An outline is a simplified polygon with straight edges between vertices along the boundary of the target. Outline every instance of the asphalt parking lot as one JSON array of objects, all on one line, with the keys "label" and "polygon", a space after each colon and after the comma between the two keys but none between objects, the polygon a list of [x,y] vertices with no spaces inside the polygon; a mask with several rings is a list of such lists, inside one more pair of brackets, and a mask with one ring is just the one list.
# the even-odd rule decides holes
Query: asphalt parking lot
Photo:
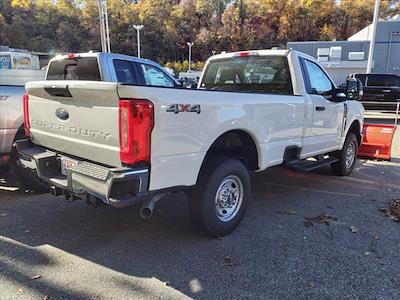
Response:
[{"label": "asphalt parking lot", "polygon": [[19,189],[9,174],[0,174],[0,299],[183,299],[187,298],[206,299],[279,299],[283,298],[302,299],[400,299],[400,225],[378,209],[390,206],[391,201],[400,198],[400,163],[361,161],[351,177],[344,178],[332,177],[328,167],[308,174],[282,168],[273,168],[261,174],[254,174],[252,203],[242,224],[233,234],[220,239],[209,238],[193,230],[187,211],[185,194],[174,195],[159,203],[155,216],[149,220],[139,219],[137,207],[120,210],[106,207],[91,208],[82,201],[68,202],[63,198],[27,193]]}]

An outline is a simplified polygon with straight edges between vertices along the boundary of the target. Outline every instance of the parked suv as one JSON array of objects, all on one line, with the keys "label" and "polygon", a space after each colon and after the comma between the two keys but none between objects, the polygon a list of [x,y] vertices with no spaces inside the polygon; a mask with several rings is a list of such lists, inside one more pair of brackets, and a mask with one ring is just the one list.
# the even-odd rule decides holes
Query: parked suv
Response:
[{"label": "parked suv", "polygon": [[358,73],[354,74],[350,74],[347,78],[355,78],[361,81],[364,87],[364,93],[361,100],[366,110],[396,111],[397,103],[400,101],[400,76],[392,74],[379,74],[375,73],[369,74],[363,74]]}]

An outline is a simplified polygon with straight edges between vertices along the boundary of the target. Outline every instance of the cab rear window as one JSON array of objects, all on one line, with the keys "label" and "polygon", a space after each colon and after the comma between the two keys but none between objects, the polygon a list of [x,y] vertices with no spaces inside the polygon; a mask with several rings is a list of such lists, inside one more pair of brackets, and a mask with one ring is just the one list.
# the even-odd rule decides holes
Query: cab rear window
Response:
[{"label": "cab rear window", "polygon": [[203,80],[201,84],[202,89],[238,92],[252,92],[293,95],[293,90],[287,58],[282,56],[250,56],[248,57],[235,57],[211,61],[206,69]]},{"label": "cab rear window", "polygon": [[67,58],[59,60],[55,60],[50,63],[48,68],[46,80],[80,80],[97,81],[101,81],[101,78],[97,58],[95,57],[78,57],[76,58]]}]

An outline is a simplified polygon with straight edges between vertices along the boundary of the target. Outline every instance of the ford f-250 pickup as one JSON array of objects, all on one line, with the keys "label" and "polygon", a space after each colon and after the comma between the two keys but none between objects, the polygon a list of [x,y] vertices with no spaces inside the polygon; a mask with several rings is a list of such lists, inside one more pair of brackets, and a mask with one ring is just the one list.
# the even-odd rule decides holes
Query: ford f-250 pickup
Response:
[{"label": "ford f-250 pickup", "polygon": [[[0,170],[10,167],[18,180],[26,189],[34,190],[38,192],[48,190],[45,185],[40,182],[34,172],[20,166],[18,159],[18,155],[14,144],[16,140],[24,137],[23,96],[25,92],[25,85],[27,81],[43,80],[45,75],[44,70],[18,69],[0,69]],[[11,60],[11,58],[3,55],[6,59]]]},{"label": "ford f-250 pickup", "polygon": [[263,171],[270,167],[283,164],[307,170],[330,164],[334,174],[344,176],[351,173],[356,163],[358,147],[362,140],[363,108],[358,101],[363,88],[356,79],[349,79],[345,90],[338,89],[331,79],[313,58],[299,52],[288,50],[260,50],[215,55],[208,60],[199,82],[198,90],[179,89],[177,83],[160,68],[146,60],[140,60],[120,55],[102,53],[63,55],[50,61],[47,76],[48,81],[27,83],[24,106],[26,133],[31,138],[17,143],[23,165],[36,170],[39,177],[50,184],[52,194],[84,199],[91,203],[100,201],[116,207],[122,207],[142,201],[141,216],[151,216],[155,203],[168,194],[186,190],[189,194],[189,210],[195,223],[211,235],[220,236],[230,233],[242,220],[249,202],[251,190],[249,171]]}]

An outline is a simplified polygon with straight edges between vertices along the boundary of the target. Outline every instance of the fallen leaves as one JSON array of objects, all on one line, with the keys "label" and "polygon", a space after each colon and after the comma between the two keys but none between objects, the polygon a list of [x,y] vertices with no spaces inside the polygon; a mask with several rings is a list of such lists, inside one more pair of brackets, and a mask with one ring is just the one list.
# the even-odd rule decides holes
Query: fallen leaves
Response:
[{"label": "fallen leaves", "polygon": [[295,215],[298,213],[293,209],[289,209],[286,213],[289,215]]},{"label": "fallen leaves", "polygon": [[319,230],[329,239],[333,240],[334,238],[334,234],[330,226],[330,221],[334,221],[338,220],[334,217],[328,214],[324,213],[321,214],[314,217],[305,217],[303,221],[304,226],[307,227],[314,227],[314,224],[324,224],[328,227],[326,233],[324,230],[318,229]]},{"label": "fallen leaves", "polygon": [[350,226],[349,228],[352,233],[358,233],[359,231],[359,229],[354,226]]},{"label": "fallen leaves", "polygon": [[305,217],[303,223],[305,227],[313,227],[315,223],[320,224],[324,224],[328,226],[329,226],[331,221],[335,221],[338,220],[334,217],[328,214],[324,213],[321,214],[314,217]]},{"label": "fallen leaves", "polygon": [[226,266],[232,267],[236,265],[233,260],[230,256],[225,256],[224,258],[224,262]]},{"label": "fallen leaves", "polygon": [[304,219],[303,223],[305,227],[313,227],[314,223],[313,225],[313,222],[308,219]]},{"label": "fallen leaves", "polygon": [[400,199],[396,199],[398,200],[395,200],[391,203],[389,208],[379,208],[379,211],[383,212],[386,216],[395,221],[400,223]]},{"label": "fallen leaves", "polygon": [[390,211],[392,216],[394,216],[400,223],[400,199],[396,200],[394,200],[391,204]]}]

